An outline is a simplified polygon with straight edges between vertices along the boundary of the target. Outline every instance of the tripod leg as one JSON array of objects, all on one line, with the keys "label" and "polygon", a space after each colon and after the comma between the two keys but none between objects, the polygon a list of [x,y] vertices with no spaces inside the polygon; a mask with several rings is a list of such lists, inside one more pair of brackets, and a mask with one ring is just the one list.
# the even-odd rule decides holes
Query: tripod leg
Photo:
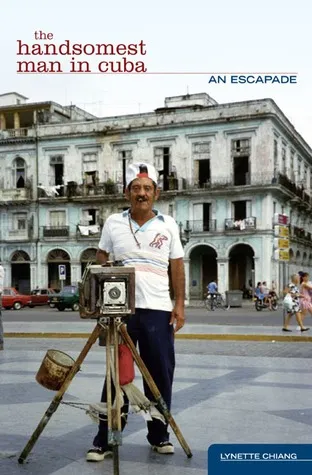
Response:
[{"label": "tripod leg", "polygon": [[63,396],[80,367],[80,366],[88,353],[90,349],[97,339],[101,331],[102,327],[100,324],[97,324],[84,347],[81,352],[70,371],[64,382],[62,386],[53,399],[50,405],[32,435],[19,457],[18,461],[21,465],[27,457],[53,414],[57,409],[62,400]]},{"label": "tripod leg", "polygon": [[[118,339],[118,331],[115,323],[111,322],[107,333],[106,348],[106,370],[107,392],[107,412],[108,434],[108,445],[112,447],[113,457],[114,475],[119,475],[119,447],[122,443],[121,430],[121,411],[119,395],[120,393],[119,370]],[[111,392],[112,386],[112,378],[115,388],[115,402],[113,408],[112,401],[112,396]],[[111,361],[112,356],[111,349],[111,344],[113,347],[114,355],[113,359],[114,367],[112,372]]]},{"label": "tripod leg", "polygon": [[171,427],[175,434],[181,446],[185,452],[188,458],[191,458],[192,456],[191,450],[183,436],[181,432],[169,410],[156,385],[146,366],[137,351],[135,346],[127,331],[126,324],[122,323],[119,327],[120,332],[125,342],[130,349],[132,353],[134,359],[143,377],[150,389],[164,417],[167,422]]}]

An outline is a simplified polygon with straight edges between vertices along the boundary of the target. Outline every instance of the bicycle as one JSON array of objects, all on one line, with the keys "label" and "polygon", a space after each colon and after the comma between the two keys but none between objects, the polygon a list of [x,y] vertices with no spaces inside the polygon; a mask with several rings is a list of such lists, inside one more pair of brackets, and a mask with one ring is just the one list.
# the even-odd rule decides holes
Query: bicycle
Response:
[{"label": "bicycle", "polygon": [[222,295],[219,293],[214,293],[212,294],[208,293],[204,300],[205,307],[209,312],[209,310],[213,311],[216,309],[228,310],[230,307],[226,302]]}]

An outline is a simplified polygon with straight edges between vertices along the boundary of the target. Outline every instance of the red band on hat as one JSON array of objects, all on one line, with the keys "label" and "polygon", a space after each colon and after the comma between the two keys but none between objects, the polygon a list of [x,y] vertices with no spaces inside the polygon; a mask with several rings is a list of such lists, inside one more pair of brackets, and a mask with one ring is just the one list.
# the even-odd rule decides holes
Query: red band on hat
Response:
[{"label": "red band on hat", "polygon": [[144,172],[145,173],[138,173],[137,176],[139,178],[149,178],[149,177],[148,173]]}]

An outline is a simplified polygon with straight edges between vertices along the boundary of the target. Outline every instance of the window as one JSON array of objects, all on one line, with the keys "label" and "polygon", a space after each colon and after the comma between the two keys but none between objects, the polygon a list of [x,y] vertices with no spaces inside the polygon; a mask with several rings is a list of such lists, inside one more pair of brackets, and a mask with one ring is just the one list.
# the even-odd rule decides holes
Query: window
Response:
[{"label": "window", "polygon": [[277,211],[276,212],[277,204],[274,200],[273,202],[273,213],[274,215]]},{"label": "window", "polygon": [[132,150],[120,150],[118,152],[119,166],[119,170],[116,171],[116,183],[121,185],[122,183],[122,188],[121,192],[125,190],[126,186],[126,170],[128,166],[132,161],[133,156],[132,155]]},{"label": "window", "polygon": [[94,187],[97,183],[98,168],[97,157],[97,153],[84,153],[83,156],[82,167],[84,183],[88,186]]},{"label": "window", "polygon": [[[61,155],[55,155],[50,157],[49,181],[50,186],[61,185],[65,184],[64,183],[64,157]],[[58,192],[59,196],[64,196],[64,187],[59,187]]]},{"label": "window", "polygon": [[170,147],[154,147],[154,161],[155,167],[159,173],[159,187],[165,191],[169,190],[169,176],[171,172],[171,166],[170,162],[171,156],[170,151]]},{"label": "window", "polygon": [[232,204],[233,208],[233,212],[232,210],[234,220],[242,220],[251,217],[251,202],[250,200],[242,201],[244,200],[240,200],[238,201],[234,201]]},{"label": "window", "polygon": [[173,217],[173,204],[169,204],[168,207],[168,215],[172,217]]},{"label": "window", "polygon": [[15,231],[20,231],[21,233],[25,231],[26,231],[27,225],[27,213],[14,213],[12,217],[12,230]]},{"label": "window", "polygon": [[250,139],[239,139],[237,140],[232,140],[232,155],[243,154],[249,154],[250,152]]},{"label": "window", "polygon": [[50,211],[49,219],[50,221],[50,226],[53,227],[61,227],[66,225],[66,212],[64,211]]},{"label": "window", "polygon": [[302,160],[299,156],[298,158],[297,167],[297,180],[299,181],[301,180],[302,166]]},{"label": "window", "polygon": [[203,142],[199,143],[192,143],[192,155],[194,167],[193,175],[194,183],[201,188],[209,186],[211,181],[210,159],[211,147],[211,142]]},{"label": "window", "polygon": [[290,176],[291,180],[294,180],[294,158],[295,152],[292,150],[291,149],[290,156]]},{"label": "window", "polygon": [[12,171],[13,173],[13,186],[16,188],[23,188],[25,187],[26,175],[26,167],[24,159],[23,159],[19,157],[14,160],[13,165]]},{"label": "window", "polygon": [[246,185],[250,184],[250,171],[249,167],[250,151],[250,139],[244,139],[242,140],[232,140],[232,149],[233,171],[234,185],[237,186]]},{"label": "window", "polygon": [[88,210],[83,210],[82,213],[81,225],[90,226],[88,225],[93,225],[97,224],[97,222],[98,210],[94,209],[86,209]]},{"label": "window", "polygon": [[193,231],[196,232],[210,231],[212,222],[211,219],[211,204],[209,203],[204,203],[200,204],[194,204],[193,207]]},{"label": "window", "polygon": [[275,175],[278,168],[278,142],[275,138],[274,143],[274,173]]},{"label": "window", "polygon": [[284,145],[283,144],[282,151],[282,157],[281,172],[284,176],[286,173],[286,149]]},{"label": "window", "polygon": [[308,187],[308,167],[306,164],[304,167],[304,181],[303,185],[306,187]]},{"label": "window", "polygon": [[121,160],[125,159],[129,161],[129,162],[132,161],[132,150],[120,150],[118,153],[118,158]]}]

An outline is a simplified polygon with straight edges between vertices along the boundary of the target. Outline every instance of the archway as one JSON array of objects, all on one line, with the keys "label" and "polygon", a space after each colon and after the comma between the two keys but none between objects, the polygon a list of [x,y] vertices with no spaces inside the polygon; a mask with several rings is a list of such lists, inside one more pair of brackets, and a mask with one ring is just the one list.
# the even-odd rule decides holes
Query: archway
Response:
[{"label": "archway", "polygon": [[83,275],[83,273],[88,263],[91,264],[96,264],[96,255],[97,249],[95,248],[88,248],[82,252],[80,260],[81,262],[81,275]]},{"label": "archway", "polygon": [[306,267],[308,264],[308,257],[307,252],[304,252],[303,254],[302,263],[303,267]]},{"label": "archway", "polygon": [[300,267],[301,267],[301,255],[299,249],[296,254],[296,265]]},{"label": "archway", "polygon": [[242,290],[250,287],[250,282],[253,282],[254,264],[254,251],[250,245],[241,243],[236,245],[232,247],[229,253],[229,290]]},{"label": "archway", "polygon": [[206,291],[208,283],[214,279],[217,279],[217,253],[214,248],[208,245],[198,245],[191,251],[190,256],[190,299],[202,299]]},{"label": "archway", "polygon": [[290,248],[289,251],[289,260],[290,264],[296,263],[295,262],[294,252],[292,248]]},{"label": "archway", "polygon": [[25,294],[29,294],[31,290],[30,271],[30,258],[28,254],[24,251],[16,251],[13,255],[11,259],[11,285],[17,289],[21,293]]},{"label": "archway", "polygon": [[[50,251],[47,257],[48,271],[48,286],[53,289],[60,290],[63,285],[71,285],[71,272],[70,257],[68,253],[62,249],[57,248]],[[65,265],[66,275],[65,280],[61,281],[59,278],[59,265],[61,264]]]}]

